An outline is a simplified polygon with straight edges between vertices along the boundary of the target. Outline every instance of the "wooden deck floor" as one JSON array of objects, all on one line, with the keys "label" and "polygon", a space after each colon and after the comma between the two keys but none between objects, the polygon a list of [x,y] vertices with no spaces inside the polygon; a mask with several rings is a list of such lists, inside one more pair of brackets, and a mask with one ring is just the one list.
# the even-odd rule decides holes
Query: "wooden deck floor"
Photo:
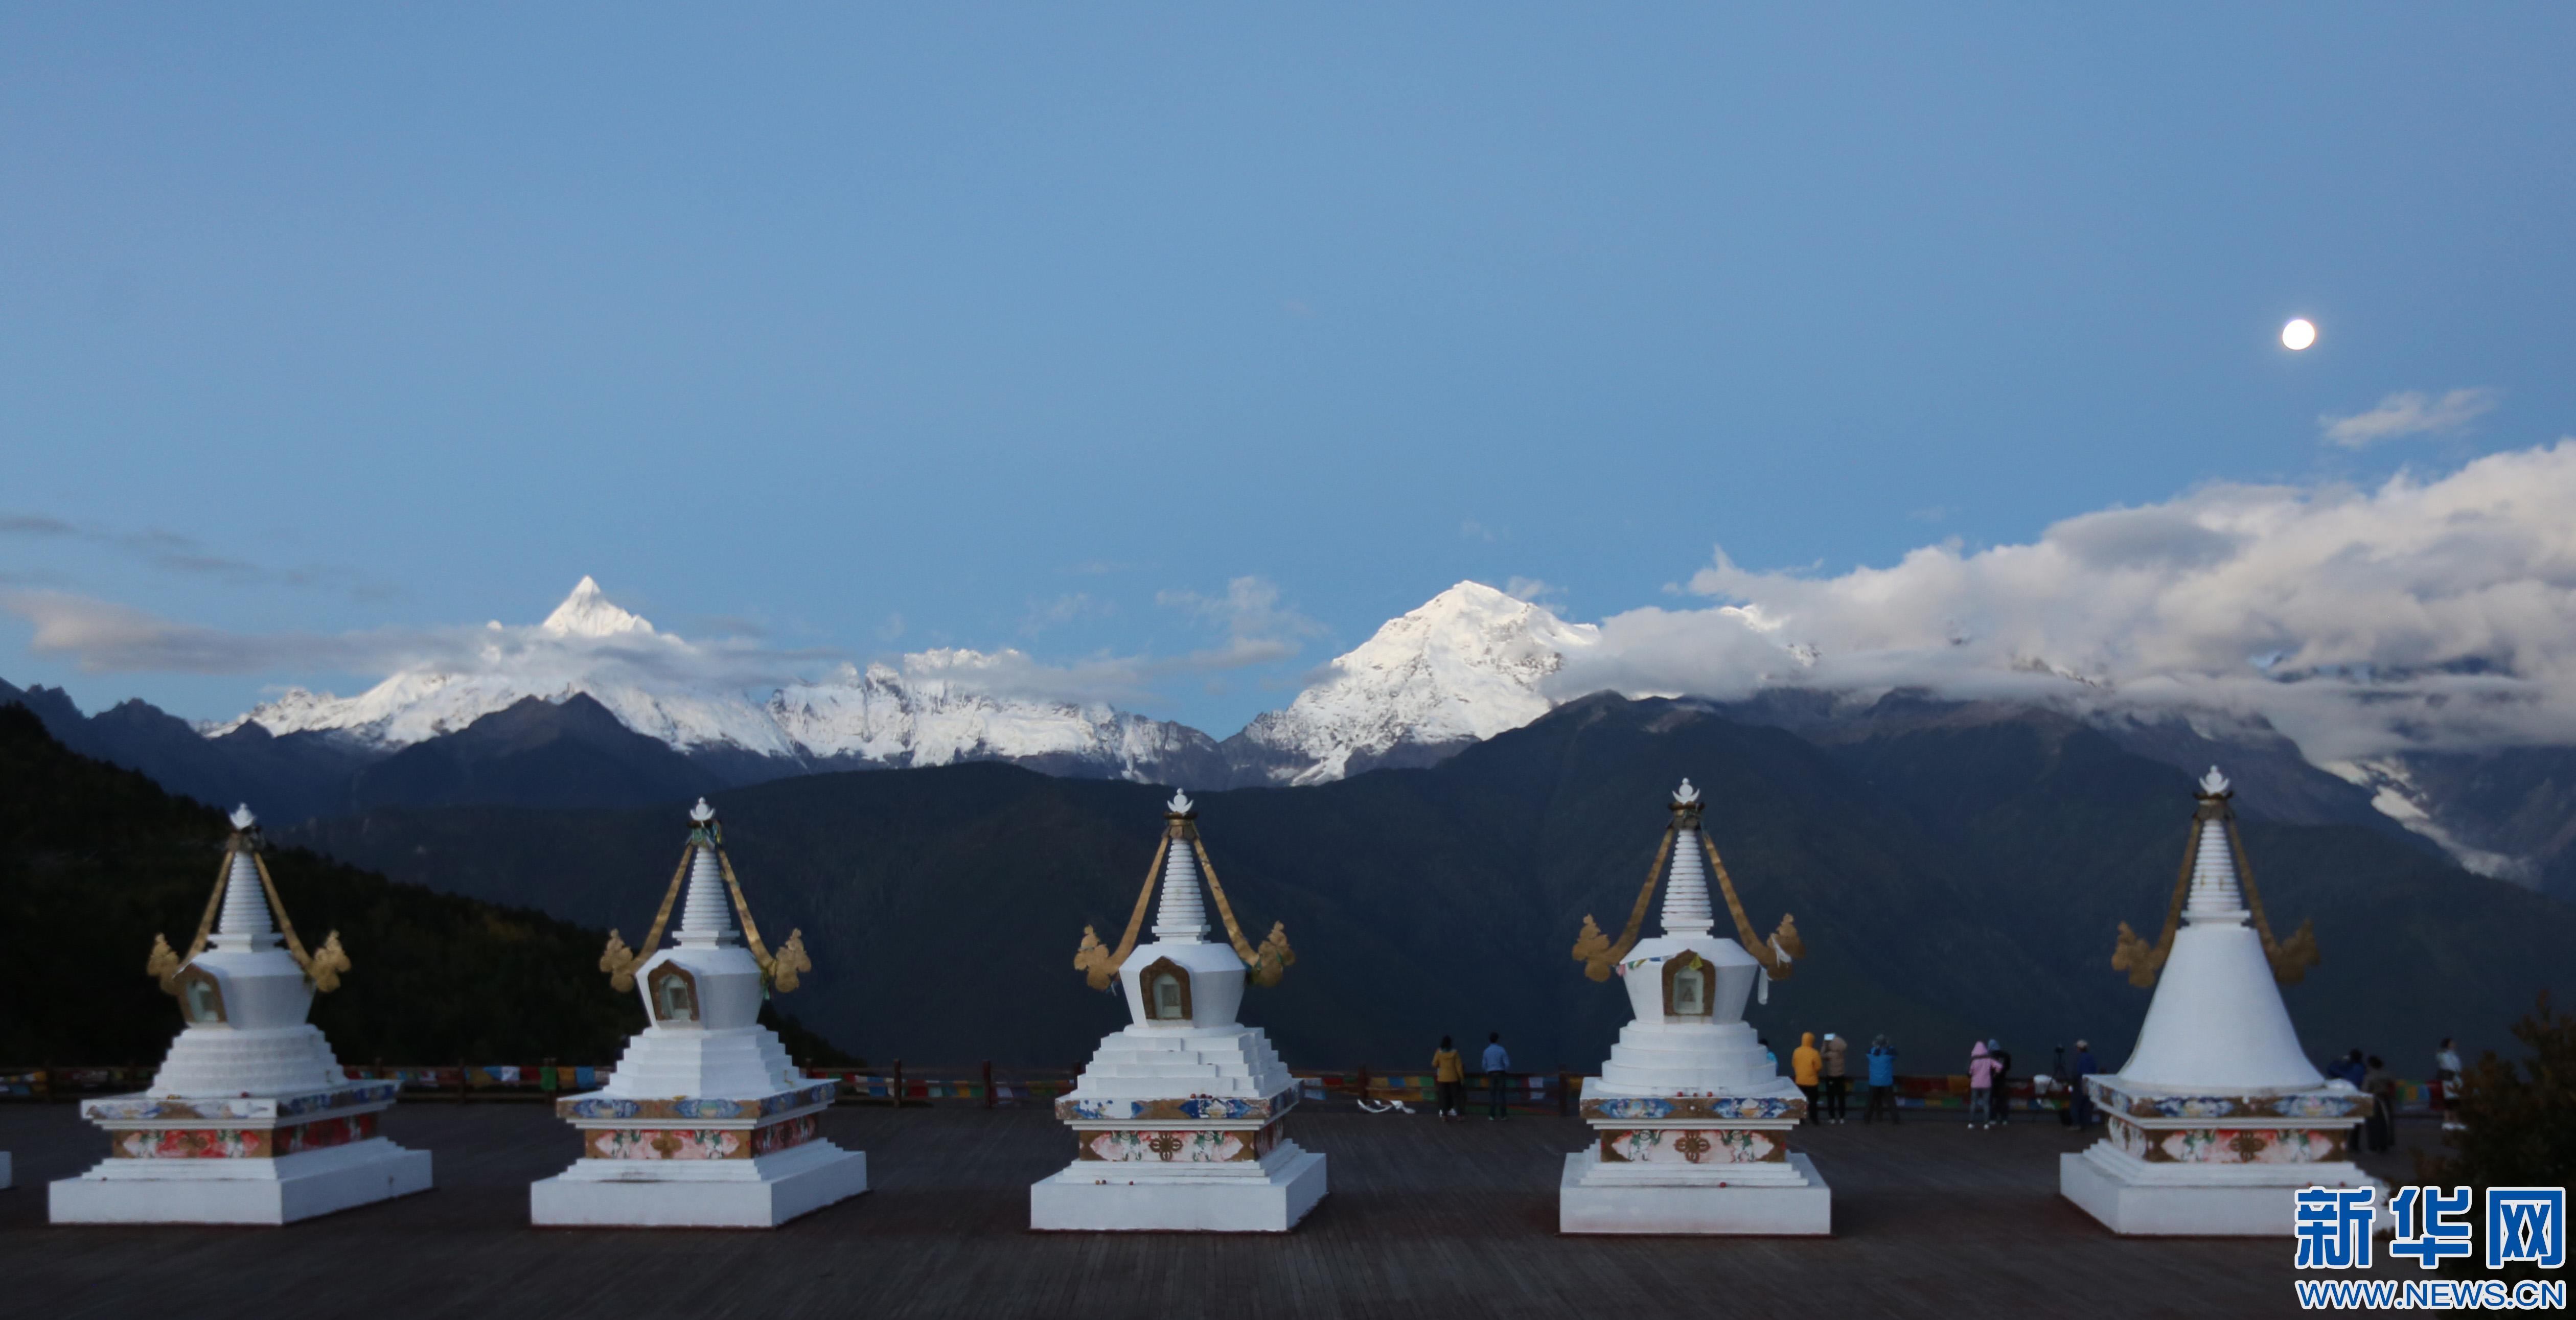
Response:
[{"label": "wooden deck floor", "polygon": [[[2247,1315],[2293,1311],[2289,1240],[2120,1240],[2055,1194],[2056,1158],[2076,1136],[2050,1122],[1972,1133],[1953,1120],[1810,1129],[1799,1142],[1835,1190],[1833,1239],[1606,1239],[1557,1236],[1554,1193],[1563,1154],[1584,1142],[1579,1122],[1540,1116],[1445,1126],[1426,1116],[1311,1113],[1290,1120],[1299,1142],[1330,1157],[1331,1194],[1298,1232],[1281,1238],[1027,1233],[1027,1186],[1070,1159],[1069,1138],[1041,1111],[838,1109],[825,1117],[825,1135],[869,1154],[872,1192],[772,1232],[540,1230],[527,1226],[527,1185],[575,1157],[572,1133],[536,1105],[406,1103],[387,1117],[387,1136],[435,1154],[437,1191],[281,1229],[55,1228],[45,1224],[45,1181],[75,1173],[103,1155],[104,1140],[66,1105],[0,1107],[0,1148],[15,1153],[17,1190],[0,1193],[0,1295],[14,1316],[314,1317],[665,1316],[712,1320],[821,1316],[1233,1317],[1723,1315]],[[2373,1169],[2395,1183],[2411,1169],[2402,1151]]]}]

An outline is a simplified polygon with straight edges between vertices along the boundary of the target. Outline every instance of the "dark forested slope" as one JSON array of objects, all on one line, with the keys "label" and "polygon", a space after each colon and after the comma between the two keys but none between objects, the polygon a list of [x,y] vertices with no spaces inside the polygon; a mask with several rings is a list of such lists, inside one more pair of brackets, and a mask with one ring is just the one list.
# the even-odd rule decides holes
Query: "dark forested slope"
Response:
[{"label": "dark forested slope", "polygon": [[[2115,1061],[2124,1056],[2148,998],[2107,965],[2118,921],[2152,933],[2164,910],[2192,808],[2190,777],[2073,721],[1911,722],[1880,736],[1822,745],[1785,728],[1741,723],[1702,703],[1593,697],[1427,769],[1385,770],[1318,787],[1201,794],[1201,824],[1223,882],[1254,938],[1282,919],[1301,959],[1279,988],[1249,992],[1245,1010],[1299,1063],[1387,1066],[1425,1059],[1439,1036],[1504,1031],[1525,1066],[1595,1066],[1626,1015],[1618,989],[1586,981],[1567,953],[1586,912],[1615,934],[1655,848],[1671,787],[1687,774],[1708,794],[1708,823],[1761,930],[1794,911],[1811,954],[1753,1019],[1773,1035],[1805,1028],[1897,1035],[1913,1070],[1948,1070],[1973,1036],[2000,1035],[2028,1060],[2081,1034]],[[1069,961],[1086,922],[1115,941],[1151,853],[1167,788],[1054,778],[990,764],[800,777],[719,794],[734,857],[766,927],[802,926],[817,967],[796,1005],[821,1031],[876,1058],[1072,1064],[1124,1018],[1116,999],[1087,991]],[[2255,820],[2245,830],[2262,893],[2283,934],[2313,915],[2326,962],[2286,995],[2309,1045],[2321,1054],[2363,1044],[2405,1069],[2442,1034],[2489,1041],[2576,961],[2576,910],[2465,872],[2378,828]],[[296,828],[294,840],[422,884],[634,933],[647,922],[686,833],[678,802],[654,810],[388,809]]]},{"label": "dark forested slope", "polygon": [[[167,793],[141,775],[74,754],[55,741],[24,705],[0,705],[0,966],[8,967],[11,1003],[0,1015],[0,1063],[151,1063],[180,1027],[176,1006],[142,970],[156,933],[184,948],[214,882],[229,828],[217,810]],[[354,965],[337,992],[316,997],[312,1018],[348,1063],[612,1061],[643,1015],[635,997],[613,993],[595,967],[606,933],[533,910],[398,883],[296,847],[266,855],[282,900],[299,930],[315,941],[336,928]],[[786,1029],[807,1058],[823,1048],[788,1022]]]}]

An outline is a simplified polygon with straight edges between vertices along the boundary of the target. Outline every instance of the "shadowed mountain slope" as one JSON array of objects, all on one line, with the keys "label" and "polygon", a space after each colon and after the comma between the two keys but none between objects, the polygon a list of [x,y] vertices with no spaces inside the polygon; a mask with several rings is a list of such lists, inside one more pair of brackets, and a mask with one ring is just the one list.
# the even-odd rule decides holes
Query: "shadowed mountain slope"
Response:
[{"label": "shadowed mountain slope", "polygon": [[[50,736],[29,710],[0,704],[0,959],[17,994],[0,1020],[0,1063],[148,1064],[162,1057],[181,1025],[176,1005],[143,970],[156,933],[183,949],[194,932],[221,863],[229,826],[217,810],[166,792],[139,774],[74,754]],[[310,943],[339,930],[353,965],[337,992],[316,997],[310,1020],[326,1033],[343,1063],[612,1062],[643,1018],[637,998],[612,992],[595,968],[605,934],[520,906],[500,905],[396,882],[290,846],[265,854],[288,914]],[[801,1060],[829,1049],[790,1021],[778,1024]]]},{"label": "shadowed mountain slope", "polygon": [[[1382,771],[1319,787],[1202,793],[1201,828],[1249,939],[1283,919],[1301,960],[1279,988],[1251,992],[1245,1010],[1298,1063],[1412,1067],[1440,1037],[1502,1030],[1524,1066],[1594,1067],[1626,1013],[1618,987],[1587,982],[1567,953],[1586,912],[1616,937],[1658,841],[1667,793],[1686,774],[1707,792],[1707,820],[1758,930],[1793,911],[1811,954],[1753,1017],[1776,1041],[1799,1028],[1897,1036],[1911,1070],[1949,1070],[1974,1035],[2002,1035],[2030,1068],[2053,1044],[2088,1035],[2112,1062],[2124,1056],[2148,998],[2107,965],[2117,921],[2154,935],[2178,865],[2191,806],[2189,776],[2074,721],[1929,722],[1884,736],[1820,747],[1786,728],[1741,723],[1702,703],[1600,697],[1577,702],[1427,769]],[[1124,1017],[1118,1000],[1085,989],[1069,960],[1086,922],[1114,944],[1144,876],[1167,789],[976,765],[793,778],[722,793],[729,844],[766,928],[803,927],[817,965],[796,1008],[846,1046],[879,1058],[1073,1064]],[[2576,917],[2565,905],[2461,871],[2375,826],[2253,820],[2245,828],[2258,882],[2282,935],[2313,915],[2327,961],[2287,998],[2314,1051],[2368,1046],[2409,1072],[2438,1035],[2490,1041],[2571,963]],[[295,841],[424,884],[634,933],[647,922],[686,832],[676,803],[651,809],[392,808],[293,829]]]}]

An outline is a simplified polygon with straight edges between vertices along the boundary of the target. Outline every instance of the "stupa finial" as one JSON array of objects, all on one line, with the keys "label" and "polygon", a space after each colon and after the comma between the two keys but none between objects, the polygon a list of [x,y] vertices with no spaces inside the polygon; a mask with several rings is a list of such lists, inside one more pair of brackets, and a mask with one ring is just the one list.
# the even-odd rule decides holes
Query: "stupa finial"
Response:
[{"label": "stupa finial", "polygon": [[704,797],[699,797],[689,813],[689,818],[696,824],[703,825],[715,818],[716,812]]},{"label": "stupa finial", "polygon": [[1701,795],[1686,776],[1681,782],[1679,787],[1673,794],[1672,801],[1674,806],[1689,806],[1697,804],[1700,800]]},{"label": "stupa finial", "polygon": [[1176,790],[1172,798],[1166,802],[1166,814],[1173,816],[1186,816],[1193,813],[1194,803],[1183,790]]},{"label": "stupa finial", "polygon": [[2229,795],[2232,782],[2213,764],[2198,783],[2199,791],[2198,797],[2213,798]]},{"label": "stupa finial", "polygon": [[229,815],[230,822],[236,831],[248,831],[257,823],[257,817],[244,802],[238,805]]}]

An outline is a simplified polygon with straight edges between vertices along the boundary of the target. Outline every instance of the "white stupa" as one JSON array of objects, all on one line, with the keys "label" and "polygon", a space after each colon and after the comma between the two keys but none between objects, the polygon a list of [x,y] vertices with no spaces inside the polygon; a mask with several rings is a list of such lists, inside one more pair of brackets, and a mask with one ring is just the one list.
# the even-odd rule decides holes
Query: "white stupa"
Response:
[{"label": "white stupa", "polygon": [[[817,1136],[817,1117],[836,1097],[838,1081],[801,1075],[774,1033],[756,1021],[767,992],[792,990],[810,965],[798,931],[773,956],[762,944],[725,852],[715,811],[701,798],[692,810],[690,839],[638,959],[613,931],[602,967],[618,990],[640,989],[648,1019],[601,1090],[558,1100],[557,1113],[581,1131],[584,1153],[566,1172],[532,1185],[531,1216],[535,1224],[768,1228],[867,1190],[865,1157]],[[673,903],[685,881],[686,894],[673,948],[657,949]]]},{"label": "white stupa", "polygon": [[146,1092],[82,1102],[82,1115],[110,1133],[110,1158],[85,1173],[50,1185],[50,1215],[54,1223],[177,1223],[280,1224],[430,1188],[431,1155],[405,1149],[377,1135],[378,1116],[395,1103],[399,1082],[349,1080],[320,1030],[305,1021],[316,991],[334,990],[349,964],[333,931],[320,950],[308,953],[296,936],[261,862],[255,817],[244,806],[233,813],[225,863],[196,937],[183,958],[158,939],[148,968],[179,1001],[187,1024]]},{"label": "white stupa", "polygon": [[[1114,979],[1123,987],[1132,1025],[1105,1038],[1072,1092],[1057,1101],[1056,1115],[1075,1131],[1077,1157],[1067,1168],[1031,1187],[1031,1227],[1040,1230],[1150,1230],[1284,1232],[1294,1227],[1326,1194],[1325,1157],[1302,1149],[1282,1131],[1284,1116],[1297,1102],[1298,1085],[1261,1030],[1236,1021],[1248,972],[1256,983],[1273,984],[1294,958],[1278,925],[1258,950],[1246,943],[1199,838],[1190,799],[1177,793],[1167,806],[1165,832],[1120,946],[1111,952],[1089,928],[1075,963],[1101,991]],[[1213,943],[1201,886],[1203,868],[1230,942]],[[1134,943],[1158,877],[1162,887],[1151,944]]]},{"label": "white stupa", "polygon": [[[1589,919],[1575,952],[1596,980],[1621,975],[1635,1012],[1598,1076],[1584,1079],[1579,1112],[1597,1133],[1593,1144],[1566,1157],[1560,1188],[1560,1231],[1570,1233],[1829,1234],[1830,1192],[1807,1155],[1787,1149],[1786,1138],[1807,1112],[1804,1094],[1771,1063],[1742,1011],[1758,983],[1789,973],[1791,957],[1804,951],[1789,920],[1767,940],[1755,936],[1718,856],[1703,834],[1701,796],[1685,779],[1671,800],[1671,817],[1655,871],[1670,859],[1659,938],[1635,939],[1658,875],[1650,872],[1619,945],[1612,945]],[[1716,870],[1738,938],[1716,936],[1709,877]]]},{"label": "white stupa", "polygon": [[2162,937],[2149,947],[2122,924],[2114,966],[2155,991],[2134,1052],[2119,1072],[2085,1079],[2108,1132],[2086,1151],[2061,1156],[2061,1193],[2123,1234],[2290,1235],[2296,1189],[2313,1185],[2379,1188],[2383,1216],[2386,1188],[2351,1162],[2350,1152],[2372,1100],[2341,1078],[2328,1083],[2305,1057],[2275,982],[2295,982],[2316,959],[2313,933],[2305,927],[2287,943],[2275,942],[2242,861],[2228,781],[2214,766],[2199,784],[2198,807]]}]

